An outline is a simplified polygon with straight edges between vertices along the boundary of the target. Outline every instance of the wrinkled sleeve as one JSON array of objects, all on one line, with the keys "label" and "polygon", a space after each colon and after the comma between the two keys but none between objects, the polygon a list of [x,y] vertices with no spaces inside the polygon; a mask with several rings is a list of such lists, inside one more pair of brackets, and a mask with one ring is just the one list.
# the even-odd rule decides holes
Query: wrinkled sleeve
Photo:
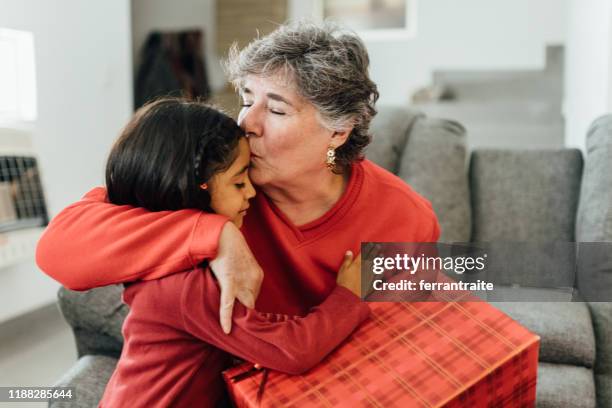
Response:
[{"label": "wrinkled sleeve", "polygon": [[105,188],[96,188],[88,193],[79,201],[65,208],[50,222],[38,243],[36,251],[36,262],[45,273],[65,286],[74,290],[85,290],[100,286],[137,280],[155,279],[191,268],[205,260],[216,257],[219,237],[223,226],[227,221],[226,217],[194,210],[150,212],[144,209],[127,206],[118,206],[107,202]]},{"label": "wrinkled sleeve", "polygon": [[209,271],[201,271],[201,276],[191,276],[190,284],[184,286],[181,304],[181,310],[186,330],[202,340],[248,361],[260,364],[265,367],[295,375],[303,373],[318,363],[356,329],[369,315],[369,307],[345,287],[337,286],[321,304],[313,308],[303,317],[259,312],[246,308],[238,302],[234,305],[232,332],[228,335],[224,334],[218,322],[220,297],[218,285]]}]

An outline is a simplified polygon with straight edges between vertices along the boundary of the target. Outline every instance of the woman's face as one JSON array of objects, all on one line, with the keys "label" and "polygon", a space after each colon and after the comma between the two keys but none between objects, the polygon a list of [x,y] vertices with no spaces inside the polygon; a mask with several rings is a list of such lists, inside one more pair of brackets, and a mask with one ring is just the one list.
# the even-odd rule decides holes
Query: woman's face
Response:
[{"label": "woman's face", "polygon": [[230,167],[225,171],[215,174],[207,185],[211,195],[211,208],[218,214],[225,215],[239,227],[242,225],[243,219],[249,206],[248,200],[255,196],[255,191],[251,183],[247,173],[249,167],[250,153],[248,142],[245,138],[241,138],[238,147],[238,155]]},{"label": "woman's face", "polygon": [[325,168],[326,153],[335,132],[324,127],[320,122],[317,110],[312,104],[299,95],[290,81],[284,81],[281,76],[260,77],[251,75],[246,77],[241,94],[243,106],[239,115],[238,122],[248,135],[251,154],[250,176],[254,183],[261,186],[270,185],[281,186],[289,184],[296,178],[311,174],[315,177]]}]

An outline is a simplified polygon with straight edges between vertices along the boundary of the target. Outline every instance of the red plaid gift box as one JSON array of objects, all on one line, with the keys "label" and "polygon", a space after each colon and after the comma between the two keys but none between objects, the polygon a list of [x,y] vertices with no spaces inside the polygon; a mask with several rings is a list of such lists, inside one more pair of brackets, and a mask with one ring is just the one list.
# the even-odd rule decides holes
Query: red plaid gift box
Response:
[{"label": "red plaid gift box", "polygon": [[[371,303],[372,315],[355,333],[320,364],[302,376],[292,376],[273,371],[254,370],[253,364],[247,363],[232,368],[223,373],[235,405],[239,407],[362,407],[479,407],[484,406],[507,407],[530,407],[535,405],[536,376],[538,360],[539,338],[500,311],[485,302],[422,302],[418,303]],[[262,389],[263,376],[267,377]]]}]

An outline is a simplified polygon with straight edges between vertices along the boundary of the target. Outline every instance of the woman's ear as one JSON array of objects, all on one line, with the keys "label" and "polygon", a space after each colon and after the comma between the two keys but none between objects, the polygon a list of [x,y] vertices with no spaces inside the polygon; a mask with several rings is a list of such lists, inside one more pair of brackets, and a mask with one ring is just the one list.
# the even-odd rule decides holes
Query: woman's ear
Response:
[{"label": "woman's ear", "polygon": [[330,145],[332,145],[336,148],[338,148],[344,144],[348,139],[353,129],[352,125],[350,128],[335,130],[332,136],[330,141]]}]

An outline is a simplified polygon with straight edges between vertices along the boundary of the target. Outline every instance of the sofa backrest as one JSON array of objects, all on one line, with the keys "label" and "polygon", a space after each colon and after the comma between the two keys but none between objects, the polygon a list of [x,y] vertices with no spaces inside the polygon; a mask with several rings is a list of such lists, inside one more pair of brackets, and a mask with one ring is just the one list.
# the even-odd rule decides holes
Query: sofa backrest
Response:
[{"label": "sofa backrest", "polygon": [[372,121],[370,128],[372,139],[366,150],[366,157],[370,160],[394,174],[398,173],[401,157],[404,151],[408,138],[409,133],[417,119],[421,118],[425,115],[419,112],[391,106],[381,106],[377,107],[378,113]]},{"label": "sofa backrest", "polygon": [[578,149],[564,149],[561,150],[477,150],[472,153],[470,167],[470,182],[473,218],[473,228],[472,241],[575,241],[575,224],[583,165],[582,154]]},{"label": "sofa backrest", "polygon": [[465,129],[459,123],[448,120],[428,118],[421,113],[405,109],[382,106],[373,121],[371,128],[373,139],[366,153],[367,158],[397,175],[405,181],[414,189],[430,201],[441,226],[440,242],[464,242],[470,240],[471,214],[469,199],[469,189],[466,168],[466,156]]}]

